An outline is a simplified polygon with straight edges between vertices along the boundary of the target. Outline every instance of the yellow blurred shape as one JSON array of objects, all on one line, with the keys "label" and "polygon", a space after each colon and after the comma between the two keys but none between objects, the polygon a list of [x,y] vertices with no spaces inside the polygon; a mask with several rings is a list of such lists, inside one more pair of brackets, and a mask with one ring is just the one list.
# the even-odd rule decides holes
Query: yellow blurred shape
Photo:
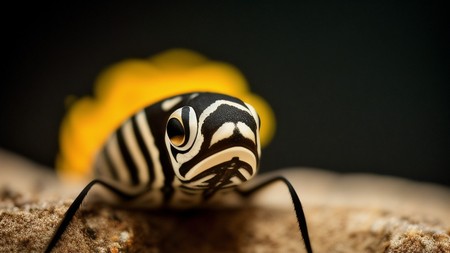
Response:
[{"label": "yellow blurred shape", "polygon": [[70,107],[62,123],[60,133],[60,152],[57,159],[58,172],[63,178],[76,179],[91,177],[93,163],[97,153],[109,136],[120,126],[122,122],[141,109],[154,103],[169,97],[184,93],[195,92],[213,92],[227,94],[239,98],[255,107],[262,121],[261,136],[261,142],[264,147],[271,140],[275,127],[275,121],[273,113],[269,105],[259,96],[251,92],[245,79],[238,69],[231,65],[221,62],[211,61],[199,54],[189,50],[181,49],[172,49],[147,59],[132,59],[121,62],[107,69],[100,75],[95,85],[93,97],[87,96],[74,101],[74,96],[69,99]]}]

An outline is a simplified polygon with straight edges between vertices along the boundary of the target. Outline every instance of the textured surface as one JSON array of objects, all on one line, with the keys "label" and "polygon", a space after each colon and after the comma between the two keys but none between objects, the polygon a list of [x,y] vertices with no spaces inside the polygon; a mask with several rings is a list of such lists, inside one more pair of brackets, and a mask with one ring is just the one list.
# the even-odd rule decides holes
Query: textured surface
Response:
[{"label": "textured surface", "polygon": [[[294,182],[301,195],[308,220],[314,252],[450,252],[450,203],[450,192],[448,188],[383,177],[366,175],[350,175],[342,176],[318,170],[290,170],[283,173]],[[76,216],[56,247],[55,252],[227,252],[299,252],[303,247],[286,190],[280,184],[256,196],[251,204],[240,208],[193,210],[187,212],[132,210],[87,202]],[[0,152],[0,252],[41,252],[45,246],[62,216],[81,186],[60,186],[51,174],[45,174],[34,165],[5,152]]]}]

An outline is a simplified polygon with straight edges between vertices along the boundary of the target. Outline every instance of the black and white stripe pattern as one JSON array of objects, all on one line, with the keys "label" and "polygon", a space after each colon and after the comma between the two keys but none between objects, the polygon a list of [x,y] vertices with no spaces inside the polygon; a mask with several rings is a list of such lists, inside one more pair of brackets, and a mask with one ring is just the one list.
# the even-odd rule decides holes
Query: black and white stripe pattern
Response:
[{"label": "black and white stripe pattern", "polygon": [[196,204],[207,199],[217,192],[234,187],[250,179],[256,174],[259,164],[260,153],[259,132],[259,119],[254,109],[249,105],[235,98],[224,95],[208,93],[192,93],[172,97],[141,110],[128,119],[111,135],[98,155],[95,169],[98,178],[106,179],[129,189],[147,187],[150,195],[158,195],[159,203],[149,203],[149,205],[159,205]]}]

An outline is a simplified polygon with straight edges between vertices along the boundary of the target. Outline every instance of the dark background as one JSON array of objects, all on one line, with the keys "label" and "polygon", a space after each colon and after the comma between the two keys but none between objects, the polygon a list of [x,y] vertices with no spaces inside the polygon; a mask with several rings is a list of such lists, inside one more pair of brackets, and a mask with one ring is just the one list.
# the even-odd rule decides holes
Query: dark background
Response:
[{"label": "dark background", "polygon": [[104,68],[125,58],[136,57],[143,58],[169,48],[180,47],[193,49],[214,59],[232,63],[244,73],[255,92],[266,98],[274,108],[278,119],[277,135],[271,145],[264,150],[262,171],[291,166],[312,166],[343,172],[367,172],[400,176],[450,185],[449,48],[449,26],[445,19],[447,12],[443,5],[430,1],[389,1],[321,3],[316,1],[293,4],[246,1],[219,3],[180,3],[170,4],[81,4],[37,5],[2,7],[3,69],[0,102],[0,147],[23,155],[42,164],[52,166],[57,152],[57,137],[59,124],[64,112],[64,99],[70,94],[80,96],[91,94],[96,75]]}]

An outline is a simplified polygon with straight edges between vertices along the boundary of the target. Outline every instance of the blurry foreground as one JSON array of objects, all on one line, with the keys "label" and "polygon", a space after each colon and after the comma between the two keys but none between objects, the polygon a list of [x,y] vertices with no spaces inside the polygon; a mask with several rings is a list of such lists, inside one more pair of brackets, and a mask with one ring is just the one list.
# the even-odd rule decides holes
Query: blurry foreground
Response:
[{"label": "blurry foreground", "polygon": [[[339,175],[319,170],[298,169],[281,171],[294,183],[303,202],[308,222],[313,247],[316,252],[450,252],[450,190],[445,187],[371,175]],[[298,252],[303,246],[287,192],[282,185],[277,185],[253,198],[252,204],[239,208],[199,210],[184,212],[171,212],[136,210],[128,210],[101,205],[85,204],[66,231],[55,251],[60,252],[74,251],[85,252],[273,252]],[[0,150],[0,252],[42,252],[56,226],[73,199],[83,186],[61,186],[55,177],[22,158]]]}]

